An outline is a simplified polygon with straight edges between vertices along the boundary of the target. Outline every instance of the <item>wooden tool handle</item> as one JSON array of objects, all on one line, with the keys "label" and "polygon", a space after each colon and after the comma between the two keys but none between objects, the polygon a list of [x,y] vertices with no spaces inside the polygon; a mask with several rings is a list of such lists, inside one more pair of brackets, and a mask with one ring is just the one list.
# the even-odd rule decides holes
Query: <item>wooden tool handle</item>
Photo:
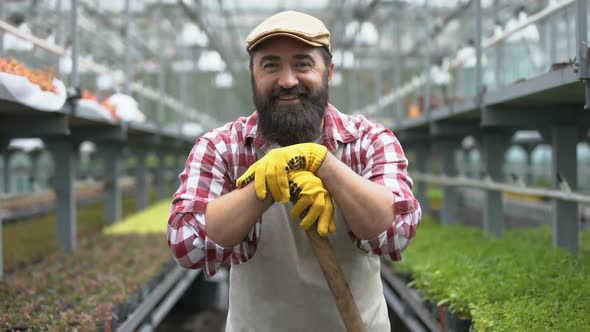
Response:
[{"label": "wooden tool handle", "polygon": [[333,296],[342,319],[348,332],[365,332],[367,331],[359,311],[357,307],[348,284],[340,267],[336,261],[333,249],[327,237],[320,237],[315,228],[311,227],[306,233],[311,242],[315,254],[318,260],[324,276]]}]

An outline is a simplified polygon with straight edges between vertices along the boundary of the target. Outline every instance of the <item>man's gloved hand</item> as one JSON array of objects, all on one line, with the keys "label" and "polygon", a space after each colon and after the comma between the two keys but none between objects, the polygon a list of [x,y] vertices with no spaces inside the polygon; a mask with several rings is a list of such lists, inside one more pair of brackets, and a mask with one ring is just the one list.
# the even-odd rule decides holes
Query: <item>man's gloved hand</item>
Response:
[{"label": "man's gloved hand", "polygon": [[327,148],[322,145],[314,143],[302,143],[298,144],[274,149],[268,152],[265,156],[249,167],[247,171],[236,181],[239,188],[243,187],[254,180],[256,189],[257,196],[260,200],[264,200],[267,194],[267,185],[275,201],[288,202],[290,198],[288,179],[287,174],[292,171],[297,170],[305,170],[314,173],[319,169],[327,153]]},{"label": "man's gloved hand", "polygon": [[324,186],[322,180],[309,171],[295,171],[288,174],[289,182],[289,188],[291,196],[291,200],[294,204],[290,214],[292,218],[303,217],[299,227],[307,230],[318,220],[317,230],[319,235],[324,237],[336,231],[334,219],[334,209],[330,194]]}]

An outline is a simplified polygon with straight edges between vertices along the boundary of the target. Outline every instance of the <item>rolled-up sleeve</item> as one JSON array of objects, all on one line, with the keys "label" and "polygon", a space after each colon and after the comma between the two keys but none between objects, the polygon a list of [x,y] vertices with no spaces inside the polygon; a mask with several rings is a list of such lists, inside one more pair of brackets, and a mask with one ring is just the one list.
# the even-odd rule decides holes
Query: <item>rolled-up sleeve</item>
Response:
[{"label": "rolled-up sleeve", "polygon": [[253,227],[244,241],[232,247],[223,247],[218,245],[207,236],[205,214],[208,202],[219,197],[235,188],[222,157],[224,144],[215,144],[206,138],[200,138],[195,145],[190,153],[183,171],[180,175],[180,186],[174,196],[170,211],[167,230],[167,241],[175,259],[180,265],[186,268],[197,269],[202,268],[207,276],[213,275],[223,263],[238,263],[245,262],[253,256],[261,230],[259,222]]},{"label": "rolled-up sleeve", "polygon": [[360,157],[363,166],[360,170],[361,175],[390,189],[394,198],[392,209],[394,210],[394,217],[389,227],[377,237],[370,239],[359,239],[349,230],[349,235],[355,242],[357,247],[367,253],[376,255],[387,256],[394,260],[401,260],[401,253],[408,245],[415,236],[419,224],[422,217],[422,213],[419,202],[415,198],[412,192],[413,182],[407,172],[408,162],[399,142],[392,132],[380,126],[372,129],[374,132],[367,136],[363,145],[363,151]]}]

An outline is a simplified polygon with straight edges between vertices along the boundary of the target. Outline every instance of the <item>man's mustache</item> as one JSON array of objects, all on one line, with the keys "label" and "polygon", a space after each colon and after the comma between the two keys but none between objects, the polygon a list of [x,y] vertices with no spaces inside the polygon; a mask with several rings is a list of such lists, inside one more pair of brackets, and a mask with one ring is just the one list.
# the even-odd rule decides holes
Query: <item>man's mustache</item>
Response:
[{"label": "man's mustache", "polygon": [[285,95],[298,95],[304,97],[308,95],[309,95],[309,90],[303,86],[302,85],[298,85],[291,88],[285,89],[287,88],[278,87],[274,88],[271,95],[274,99],[275,98]]}]

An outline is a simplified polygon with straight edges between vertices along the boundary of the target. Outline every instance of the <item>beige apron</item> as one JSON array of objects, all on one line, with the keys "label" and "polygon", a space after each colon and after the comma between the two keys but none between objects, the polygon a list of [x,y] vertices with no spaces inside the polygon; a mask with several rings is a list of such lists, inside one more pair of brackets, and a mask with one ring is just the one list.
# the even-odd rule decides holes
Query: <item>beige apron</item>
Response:
[{"label": "beige apron", "polygon": [[[225,332],[239,332],[316,331],[320,332],[345,331],[344,325],[305,232],[299,228],[299,220],[291,219],[289,214],[292,204],[275,203],[262,215],[262,230],[255,255],[245,263],[233,265],[230,272],[229,309]],[[354,298],[368,330],[372,332],[390,331],[390,325],[380,277],[380,257],[367,255],[358,250],[349,237],[340,211],[335,205],[335,218],[337,233],[329,236],[337,261],[340,265],[349,284]],[[340,159],[341,147],[335,154]]]}]

